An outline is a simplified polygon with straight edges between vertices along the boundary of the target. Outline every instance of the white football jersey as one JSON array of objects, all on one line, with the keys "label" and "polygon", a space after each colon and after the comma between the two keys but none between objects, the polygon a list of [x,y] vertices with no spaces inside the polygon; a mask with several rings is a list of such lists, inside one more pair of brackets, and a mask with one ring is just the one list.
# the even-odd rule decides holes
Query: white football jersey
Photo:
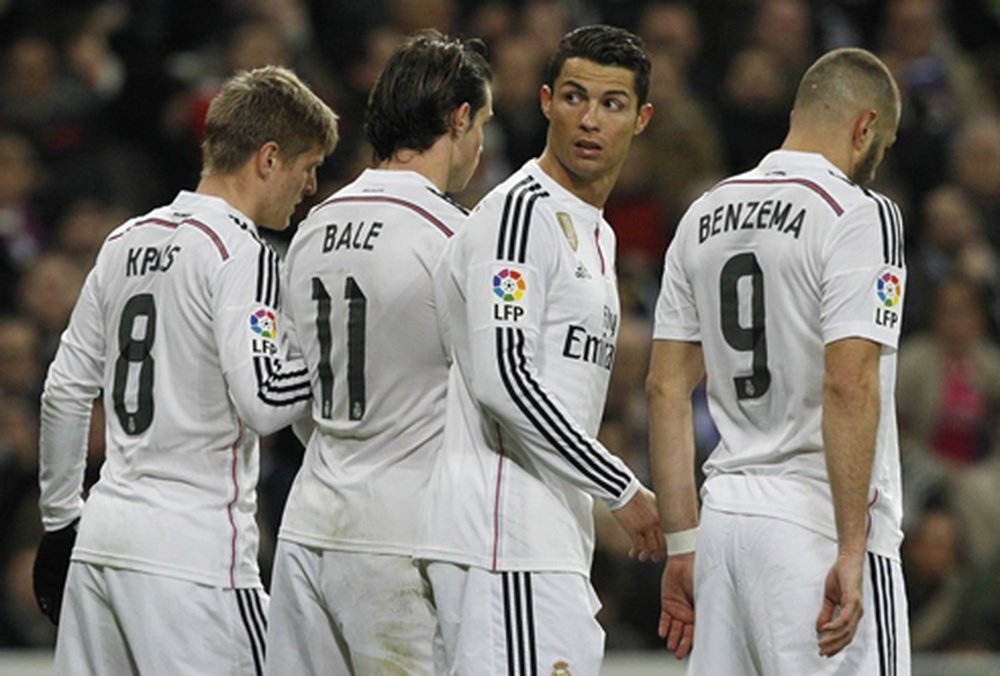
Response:
[{"label": "white football jersey", "polygon": [[287,254],[288,312],[294,317],[315,394],[312,415],[316,427],[287,501],[279,537],[314,547],[411,555],[423,497],[441,441],[448,363],[435,308],[432,274],[449,238],[465,217],[465,211],[437,190],[429,180],[416,172],[368,169],[355,181],[316,206],[300,225]]},{"label": "white football jersey", "polygon": [[[259,237],[255,224],[220,198],[182,191],[173,203],[122,224],[106,240],[84,286],[47,377],[42,400],[40,458],[42,516],[47,530],[63,527],[83,512],[73,560],[164,575],[220,587],[259,586],[255,492],[258,479],[258,433],[270,433],[307,414],[311,394],[302,359],[285,361],[289,331],[279,311],[279,262],[275,251]],[[106,416],[106,456],[99,479],[82,505],[81,490],[92,401],[102,392]]]},{"label": "white football jersey", "polygon": [[710,412],[722,438],[705,465],[704,503],[716,510],[775,516],[837,538],[821,430],[825,345],[846,337],[861,337],[880,343],[880,414],[869,505],[870,550],[896,558],[901,540],[901,491],[898,441],[894,399],[896,360],[905,279],[902,220],[898,208],[887,198],[855,184],[821,155],[775,150],[752,170],[719,183],[687,209],[667,254],[657,309],[654,338],[701,342],[704,354]]},{"label": "white football jersey", "polygon": [[615,273],[615,237],[600,211],[562,188],[532,160],[484,198],[449,245],[436,277],[437,296],[446,316],[455,362],[450,374],[444,439],[432,482],[418,557],[500,570],[563,571],[589,575],[594,541],[592,503],[597,496],[616,508],[631,499],[639,485],[632,472],[597,441],[616,344],[620,312]]}]

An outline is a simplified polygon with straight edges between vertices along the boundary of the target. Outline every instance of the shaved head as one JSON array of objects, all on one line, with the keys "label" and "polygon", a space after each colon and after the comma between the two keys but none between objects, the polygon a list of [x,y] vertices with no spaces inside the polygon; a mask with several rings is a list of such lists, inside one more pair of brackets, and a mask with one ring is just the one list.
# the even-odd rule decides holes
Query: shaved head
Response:
[{"label": "shaved head", "polygon": [[898,123],[900,112],[900,97],[898,88],[886,65],[872,53],[860,48],[841,48],[829,52],[818,59],[807,71],[799,85],[794,104],[794,119],[808,125],[838,123],[852,118],[858,111],[872,109],[877,112],[879,129],[882,134],[894,134]]}]

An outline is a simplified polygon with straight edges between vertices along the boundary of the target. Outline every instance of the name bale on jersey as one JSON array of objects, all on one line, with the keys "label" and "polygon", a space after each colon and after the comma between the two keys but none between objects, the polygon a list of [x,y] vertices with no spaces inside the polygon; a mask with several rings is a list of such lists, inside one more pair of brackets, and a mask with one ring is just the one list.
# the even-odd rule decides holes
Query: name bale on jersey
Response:
[{"label": "name bale on jersey", "polygon": [[322,252],[339,251],[343,249],[361,250],[370,251],[374,250],[375,241],[379,236],[383,227],[383,223],[378,221],[367,224],[363,221],[357,223],[349,222],[345,224],[331,224],[326,226],[323,243]]},{"label": "name bale on jersey", "polygon": [[579,325],[570,325],[567,330],[566,337],[564,341],[563,356],[569,359],[588,362],[608,370],[612,368],[616,346],[616,341],[619,319],[617,314],[607,306],[603,307],[603,318],[602,335],[596,335],[589,332],[586,327]]},{"label": "name bale on jersey", "polygon": [[731,203],[718,206],[711,213],[703,214],[698,220],[699,244],[703,243],[710,238],[723,233],[744,230],[773,230],[799,238],[802,226],[806,218],[806,209],[800,206],[792,217],[793,204],[780,200],[768,199],[761,201],[751,201]]},{"label": "name bale on jersey", "polygon": [[161,248],[153,247],[129,247],[126,259],[126,277],[141,276],[151,272],[165,272],[171,267],[177,254],[181,251],[181,247],[176,245],[169,245]]}]

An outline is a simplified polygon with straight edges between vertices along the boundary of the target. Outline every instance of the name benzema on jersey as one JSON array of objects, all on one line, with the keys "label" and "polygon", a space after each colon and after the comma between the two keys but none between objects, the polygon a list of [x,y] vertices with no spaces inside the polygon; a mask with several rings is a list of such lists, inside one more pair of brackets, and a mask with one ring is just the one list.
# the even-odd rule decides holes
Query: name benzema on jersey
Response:
[{"label": "name benzema on jersey", "polygon": [[703,214],[698,220],[699,245],[710,238],[723,233],[741,230],[773,230],[799,238],[807,213],[805,207],[800,207],[793,217],[789,219],[793,203],[775,199],[729,203],[716,207],[711,213]]}]

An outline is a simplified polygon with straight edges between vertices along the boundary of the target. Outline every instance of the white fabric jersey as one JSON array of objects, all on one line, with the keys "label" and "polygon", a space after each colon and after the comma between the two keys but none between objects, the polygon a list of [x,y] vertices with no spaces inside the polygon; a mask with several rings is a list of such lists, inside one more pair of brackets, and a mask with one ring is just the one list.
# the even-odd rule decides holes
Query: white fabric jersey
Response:
[{"label": "white fabric jersey", "polygon": [[704,351],[710,412],[722,438],[705,465],[704,503],[718,510],[773,516],[794,522],[836,539],[836,532],[821,430],[825,345],[847,337],[866,338],[881,344],[880,371],[881,402],[869,508],[869,549],[896,558],[901,540],[901,484],[894,398],[896,359],[905,277],[902,222],[898,208],[888,198],[857,186],[820,155],[776,150],[754,169],[719,183],[688,209],[668,250],[656,315],[655,338],[700,342]]},{"label": "white fabric jersey", "polygon": [[449,237],[465,217],[465,211],[436,190],[432,183],[416,172],[372,169],[313,209],[300,226],[287,254],[288,312],[295,318],[314,390],[313,416],[316,426],[286,505],[279,537],[315,547],[411,555],[425,491],[442,436],[448,364],[435,310],[432,275]]},{"label": "white fabric jersey", "polygon": [[618,331],[619,307],[614,266],[615,237],[599,210],[568,192],[541,170],[535,161],[530,161],[484,199],[449,244],[436,278],[439,305],[445,310],[456,362],[450,373],[444,441],[432,481],[419,556],[495,570],[548,570],[589,574],[593,545],[592,498],[602,498],[614,508],[625,504],[639,488],[631,471],[595,439],[601,420]]},{"label": "white fabric jersey", "polygon": [[[279,315],[279,262],[275,251],[259,237],[254,223],[220,199],[183,191],[171,204],[124,223],[107,238],[88,277],[47,377],[42,401],[40,450],[41,508],[46,530],[61,528],[83,513],[73,559],[226,587],[259,586],[255,491],[258,478],[258,433],[269,434],[308,412],[309,385],[301,358],[285,363],[286,338],[292,330]],[[83,506],[81,492],[92,403],[102,390],[106,416],[106,457],[99,480]]]}]

